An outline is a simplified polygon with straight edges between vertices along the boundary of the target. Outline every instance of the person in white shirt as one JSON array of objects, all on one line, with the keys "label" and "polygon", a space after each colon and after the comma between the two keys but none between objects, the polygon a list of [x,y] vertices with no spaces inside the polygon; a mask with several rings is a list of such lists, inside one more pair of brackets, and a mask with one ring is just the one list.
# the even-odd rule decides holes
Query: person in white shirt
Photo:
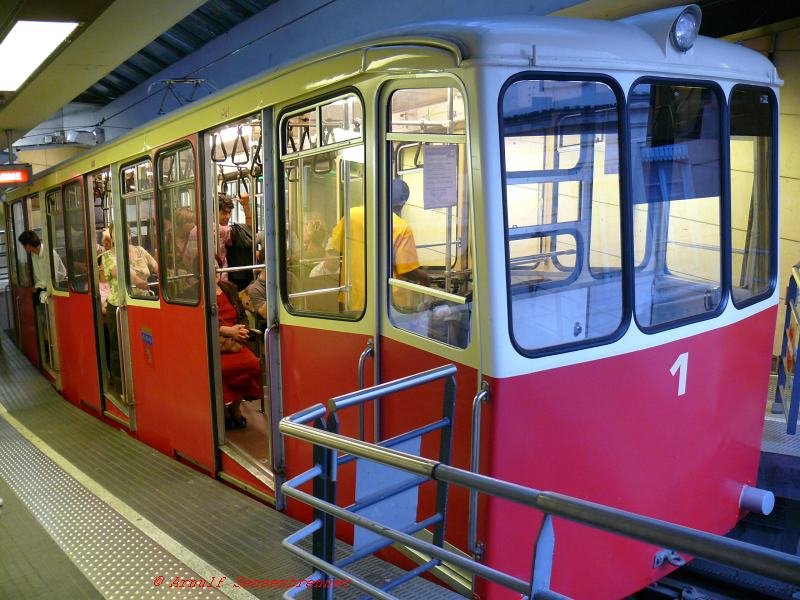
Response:
[{"label": "person in white shirt", "polygon": [[[20,234],[18,238],[19,242],[27,252],[31,255],[33,268],[34,287],[38,292],[38,299],[40,303],[45,304],[48,299],[48,291],[51,286],[50,268],[48,256],[43,242],[35,231],[31,230],[26,230]],[[67,278],[67,271],[61,259],[55,251],[53,253],[53,263],[56,273],[56,277],[58,281],[65,281]]]},{"label": "person in white shirt", "polygon": [[[36,317],[38,325],[43,334],[40,340],[40,349],[46,362],[55,370],[59,370],[57,355],[54,351],[57,345],[55,329],[50,325],[54,322],[53,309],[49,302],[49,290],[52,286],[51,282],[49,258],[43,242],[35,231],[27,230],[18,235],[18,241],[30,255],[32,260],[35,295],[33,300],[36,306]],[[59,255],[53,250],[53,264],[58,282],[65,282],[67,278],[67,271]]]}]

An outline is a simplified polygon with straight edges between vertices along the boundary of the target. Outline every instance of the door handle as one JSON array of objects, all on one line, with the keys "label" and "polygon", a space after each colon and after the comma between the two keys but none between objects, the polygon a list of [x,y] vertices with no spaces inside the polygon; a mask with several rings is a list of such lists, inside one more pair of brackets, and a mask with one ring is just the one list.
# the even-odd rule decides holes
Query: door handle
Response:
[{"label": "door handle", "polygon": [[[374,340],[370,339],[367,344],[366,348],[362,352],[359,358],[358,365],[358,372],[359,390],[364,389],[364,381],[365,377],[364,370],[365,364],[368,357],[374,357]],[[364,403],[359,403],[359,439],[364,441],[365,437],[365,426]],[[377,443],[378,439],[380,410],[377,400],[374,404],[375,423],[374,424],[375,438],[374,442]]]},{"label": "door handle", "polygon": [[[472,441],[470,470],[477,474],[479,470],[482,406],[489,401],[489,391],[488,384],[484,381],[479,392],[474,397],[472,405]],[[483,549],[477,542],[477,520],[478,492],[470,489],[469,498],[468,544],[468,550],[477,560],[481,560]]]}]

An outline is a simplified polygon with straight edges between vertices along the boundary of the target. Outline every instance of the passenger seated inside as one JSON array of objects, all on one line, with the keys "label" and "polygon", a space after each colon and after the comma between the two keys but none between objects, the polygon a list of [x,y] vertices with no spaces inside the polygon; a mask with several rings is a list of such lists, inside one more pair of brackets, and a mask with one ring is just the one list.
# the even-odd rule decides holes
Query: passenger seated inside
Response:
[{"label": "passenger seated inside", "polygon": [[[230,282],[222,281],[218,272],[217,276],[216,295],[218,307],[220,359],[222,376],[223,399],[225,406],[225,429],[237,429],[246,427],[247,419],[241,414],[241,401],[260,399],[262,395],[260,365],[259,359],[246,345],[250,337],[245,310],[241,303],[236,286]],[[217,256],[217,265],[221,267],[221,259]]]},{"label": "passenger seated inside", "polygon": [[[392,180],[391,191],[391,204],[393,213],[392,228],[392,277],[409,281],[424,286],[430,286],[430,279],[426,270],[420,265],[412,229],[406,220],[401,217],[402,210],[408,200],[410,194],[409,187],[400,177]],[[409,294],[407,290],[394,289],[392,294],[393,304],[399,308],[412,308]]]},{"label": "passenger seated inside", "polygon": [[[256,277],[250,285],[245,289],[250,302],[250,308],[260,320],[264,320],[267,318],[266,287],[266,269],[261,269]],[[259,250],[257,254],[257,263],[263,263],[263,251]]]}]

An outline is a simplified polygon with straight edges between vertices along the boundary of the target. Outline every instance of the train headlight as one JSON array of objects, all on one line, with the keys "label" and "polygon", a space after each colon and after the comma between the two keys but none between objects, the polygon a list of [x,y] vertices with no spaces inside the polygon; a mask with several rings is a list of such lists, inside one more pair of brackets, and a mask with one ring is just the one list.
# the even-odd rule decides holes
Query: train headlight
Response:
[{"label": "train headlight", "polygon": [[698,35],[701,19],[701,12],[699,7],[695,5],[691,5],[684,9],[673,23],[670,34],[670,39],[674,47],[681,52],[686,52],[692,47]]}]

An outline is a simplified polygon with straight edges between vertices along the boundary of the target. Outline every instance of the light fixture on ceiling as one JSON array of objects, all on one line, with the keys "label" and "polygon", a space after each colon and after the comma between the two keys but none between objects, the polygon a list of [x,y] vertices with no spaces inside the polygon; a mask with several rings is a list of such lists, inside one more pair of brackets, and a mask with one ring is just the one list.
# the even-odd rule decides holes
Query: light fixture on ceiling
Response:
[{"label": "light fixture on ceiling", "polygon": [[18,21],[0,44],[0,91],[16,91],[29,77],[62,43],[73,30],[77,27],[78,23],[73,22]]}]

